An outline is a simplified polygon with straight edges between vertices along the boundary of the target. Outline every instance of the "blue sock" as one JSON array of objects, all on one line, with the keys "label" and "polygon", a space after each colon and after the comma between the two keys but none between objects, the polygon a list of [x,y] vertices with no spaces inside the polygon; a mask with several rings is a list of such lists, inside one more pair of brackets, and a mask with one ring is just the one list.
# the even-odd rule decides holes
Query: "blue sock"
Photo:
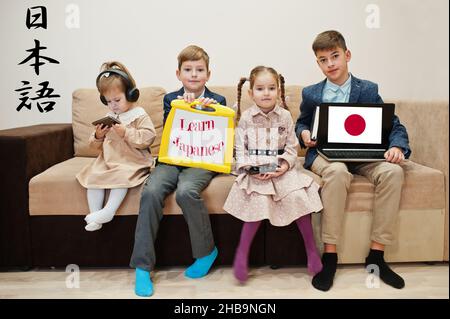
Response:
[{"label": "blue sock", "polygon": [[148,271],[138,268],[136,268],[135,291],[136,295],[143,297],[148,297],[152,295],[153,293],[153,285],[150,277],[150,273]]},{"label": "blue sock", "polygon": [[213,251],[208,255],[204,257],[196,259],[196,260],[191,266],[186,269],[185,274],[187,277],[192,278],[200,278],[205,276],[208,272],[215,260],[218,254],[218,251],[216,247],[214,247]]}]

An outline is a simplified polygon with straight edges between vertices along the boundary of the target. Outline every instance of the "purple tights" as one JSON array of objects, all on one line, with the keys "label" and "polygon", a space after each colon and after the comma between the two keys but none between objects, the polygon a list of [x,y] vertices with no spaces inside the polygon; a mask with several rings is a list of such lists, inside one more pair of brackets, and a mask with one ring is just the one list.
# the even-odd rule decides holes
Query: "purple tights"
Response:
[{"label": "purple tights", "polygon": [[[240,240],[236,253],[233,265],[234,276],[243,284],[248,278],[248,256],[252,241],[262,221],[258,221],[256,222],[244,222],[241,233]],[[314,275],[321,271],[322,267],[320,256],[315,244],[314,236],[311,221],[311,215],[309,214],[296,219],[296,223],[302,235],[304,242],[308,261],[307,266],[310,273]]]}]

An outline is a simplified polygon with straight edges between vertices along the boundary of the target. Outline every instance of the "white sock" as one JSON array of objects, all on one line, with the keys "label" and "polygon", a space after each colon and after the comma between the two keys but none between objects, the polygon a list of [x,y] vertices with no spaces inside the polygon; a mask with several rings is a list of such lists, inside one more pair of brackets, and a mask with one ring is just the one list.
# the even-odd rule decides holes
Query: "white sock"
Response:
[{"label": "white sock", "polygon": [[103,189],[87,189],[87,196],[90,213],[92,213],[101,209],[102,209],[105,194],[105,190]]},{"label": "white sock", "polygon": [[[103,206],[105,191],[104,189],[87,189],[87,196],[90,213],[92,213],[101,210]],[[92,223],[88,223],[85,227],[85,230],[89,231],[93,231],[98,230],[103,227],[102,226],[102,225],[95,222],[90,222]]]},{"label": "white sock", "polygon": [[88,231],[94,231],[98,230],[102,228],[102,224],[99,224],[95,222],[92,222],[90,223],[85,226],[85,230]]},{"label": "white sock", "polygon": [[122,202],[127,193],[128,189],[126,188],[119,188],[117,189],[111,189],[109,197],[107,202],[104,208],[87,215],[85,219],[88,224],[95,222],[99,224],[107,223],[113,219],[114,215]]}]

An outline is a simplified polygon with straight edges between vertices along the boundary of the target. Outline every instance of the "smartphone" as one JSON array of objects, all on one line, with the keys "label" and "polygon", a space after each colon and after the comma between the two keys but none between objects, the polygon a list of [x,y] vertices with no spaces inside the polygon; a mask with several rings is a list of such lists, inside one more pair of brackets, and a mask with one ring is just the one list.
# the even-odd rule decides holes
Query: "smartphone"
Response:
[{"label": "smartphone", "polygon": [[106,116],[91,123],[95,126],[99,124],[102,124],[102,127],[110,127],[115,124],[119,124],[121,123],[120,120],[117,119],[111,116]]}]

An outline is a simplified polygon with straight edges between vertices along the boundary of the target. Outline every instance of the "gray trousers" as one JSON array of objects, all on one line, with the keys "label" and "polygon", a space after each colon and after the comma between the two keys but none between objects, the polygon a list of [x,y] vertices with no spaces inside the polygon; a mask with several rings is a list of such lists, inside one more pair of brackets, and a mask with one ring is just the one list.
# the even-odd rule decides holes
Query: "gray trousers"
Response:
[{"label": "gray trousers", "polygon": [[217,173],[202,169],[168,165],[160,163],[155,168],[147,179],[144,186],[141,196],[139,212],[135,234],[135,241],[130,266],[134,268],[139,268],[150,271],[154,268],[156,258],[154,245],[161,220],[163,216],[164,199],[176,189],[176,202],[181,208],[189,229],[193,258],[200,258],[210,254],[214,248],[214,241],[208,212],[200,195],[203,190],[207,187],[211,180]]}]

